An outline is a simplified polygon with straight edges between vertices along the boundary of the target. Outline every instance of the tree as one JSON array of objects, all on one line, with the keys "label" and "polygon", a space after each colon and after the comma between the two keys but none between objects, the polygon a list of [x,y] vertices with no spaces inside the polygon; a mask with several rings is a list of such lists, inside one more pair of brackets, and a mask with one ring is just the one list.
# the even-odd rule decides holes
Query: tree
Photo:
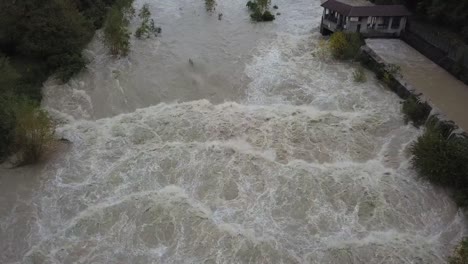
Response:
[{"label": "tree", "polygon": [[132,0],[120,0],[113,6],[109,12],[104,25],[104,32],[106,45],[110,48],[111,54],[116,55],[122,55],[124,56],[128,54],[130,47],[130,33],[127,28],[129,24],[129,18],[133,15],[134,11],[132,7]]},{"label": "tree", "polygon": [[141,20],[142,20],[140,25],[137,29],[135,33],[135,36],[139,39],[146,39],[151,37],[151,35],[157,36],[161,31],[161,28],[155,26],[154,20],[152,19],[151,18],[151,12],[150,12],[148,4],[144,4],[138,15]]}]

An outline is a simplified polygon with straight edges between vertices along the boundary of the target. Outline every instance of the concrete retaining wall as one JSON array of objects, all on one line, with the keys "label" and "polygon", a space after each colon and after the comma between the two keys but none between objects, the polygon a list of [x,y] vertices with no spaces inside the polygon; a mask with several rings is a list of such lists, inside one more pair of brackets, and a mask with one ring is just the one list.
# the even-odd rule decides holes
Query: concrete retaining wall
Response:
[{"label": "concrete retaining wall", "polygon": [[409,84],[400,76],[396,76],[388,73],[387,69],[390,66],[386,64],[382,58],[366,45],[361,48],[361,61],[365,66],[374,71],[379,79],[382,79],[386,72],[390,76],[387,81],[388,87],[393,91],[402,99],[406,99],[411,96],[416,97],[421,103],[425,103],[430,107],[431,111],[430,117],[436,120],[445,129],[449,129],[454,135],[464,137],[468,139],[468,134],[453,121],[448,119],[431,101],[424,97],[422,93],[417,91],[414,87]]}]

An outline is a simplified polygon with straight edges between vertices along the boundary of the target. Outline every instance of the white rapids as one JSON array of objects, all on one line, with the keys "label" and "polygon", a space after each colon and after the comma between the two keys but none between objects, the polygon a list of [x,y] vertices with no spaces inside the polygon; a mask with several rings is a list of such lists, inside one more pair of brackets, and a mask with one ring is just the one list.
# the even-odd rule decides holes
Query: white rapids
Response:
[{"label": "white rapids", "polygon": [[[177,24],[176,29],[194,35],[193,50],[203,50],[203,41],[196,38],[199,23],[219,23],[216,18],[202,22],[203,2],[187,0],[177,3],[162,0],[150,2],[155,14],[164,10],[163,35],[152,44],[134,44],[136,51],[127,59],[113,61],[106,57],[92,62],[88,72],[64,86],[50,85],[45,88],[45,107],[64,122],[57,128],[57,136],[72,141],[69,148],[34,172],[37,179],[34,184],[16,184],[18,190],[8,186],[7,170],[2,170],[1,183],[0,247],[0,263],[296,263],[444,263],[456,244],[466,231],[465,219],[445,192],[417,179],[409,161],[408,146],[421,132],[403,122],[398,98],[375,80],[368,71],[368,83],[360,84],[352,82],[353,65],[319,58],[315,54],[320,37],[317,30],[321,12],[318,1],[277,1],[282,13],[274,24],[265,26],[250,47],[239,47],[236,39],[229,43],[229,35],[237,32],[240,39],[250,36],[248,30],[259,31],[248,19],[244,1],[218,1],[218,10],[223,7],[226,32],[202,33],[211,43],[226,42],[220,50],[216,50],[193,72],[178,59],[161,58],[170,70],[179,67],[182,80],[179,86],[164,88],[164,96],[150,98],[164,85],[174,84],[176,72],[158,73],[152,80],[152,61],[144,56],[162,56],[151,48],[169,49],[171,42],[177,51],[186,51],[176,39],[165,42],[164,35],[172,21],[195,21],[190,25]],[[171,12],[177,13],[188,4],[196,6],[191,17],[170,16]],[[238,59],[232,66],[215,65],[227,58]],[[121,67],[122,75],[111,77],[115,67]],[[230,18],[228,10],[245,17]],[[151,84],[160,81],[156,89],[151,91]],[[227,92],[236,86],[236,92]],[[241,22],[243,29],[236,27]]]}]

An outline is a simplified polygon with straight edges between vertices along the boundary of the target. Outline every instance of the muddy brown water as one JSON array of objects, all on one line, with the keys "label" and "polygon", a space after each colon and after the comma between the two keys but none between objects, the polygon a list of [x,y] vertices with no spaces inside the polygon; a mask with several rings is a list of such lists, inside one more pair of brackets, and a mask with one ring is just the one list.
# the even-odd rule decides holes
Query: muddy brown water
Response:
[{"label": "muddy brown water", "polygon": [[[465,220],[445,192],[418,180],[409,163],[408,146],[421,132],[403,122],[398,98],[384,87],[368,72],[368,82],[361,84],[354,83],[352,75],[355,66],[323,58],[316,52],[321,38],[318,31],[321,13],[320,1],[275,1],[281,13],[273,23],[255,24],[250,22],[244,1],[217,1],[215,14],[206,14],[203,1],[148,1],[156,24],[162,27],[162,35],[149,41],[132,40],[132,51],[127,58],[117,59],[108,55],[98,34],[85,53],[92,60],[87,70],[65,85],[57,85],[50,81],[45,85],[43,106],[60,122],[56,136],[70,140],[70,144],[36,166],[12,170],[4,168],[0,169],[0,263],[443,263],[465,231]],[[145,2],[137,0],[137,9]],[[223,20],[218,20],[218,13],[223,13]]]}]

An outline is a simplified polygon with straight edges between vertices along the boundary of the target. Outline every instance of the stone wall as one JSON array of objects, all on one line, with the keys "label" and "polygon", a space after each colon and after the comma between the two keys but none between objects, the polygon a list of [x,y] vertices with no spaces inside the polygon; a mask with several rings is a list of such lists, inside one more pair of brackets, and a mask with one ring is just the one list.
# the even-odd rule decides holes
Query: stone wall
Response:
[{"label": "stone wall", "polygon": [[389,67],[382,58],[366,45],[364,45],[361,49],[360,59],[362,64],[366,67],[375,72],[377,78],[384,79],[384,75],[387,73],[389,78],[386,81],[390,89],[396,93],[400,98],[405,99],[411,96],[416,97],[420,102],[428,105],[431,110],[431,118],[436,120],[444,127],[452,131],[456,135],[468,138],[468,134],[453,121],[447,118],[431,101],[426,98],[412,86],[404,81],[403,77],[402,77],[397,74],[389,74],[388,69]]}]

